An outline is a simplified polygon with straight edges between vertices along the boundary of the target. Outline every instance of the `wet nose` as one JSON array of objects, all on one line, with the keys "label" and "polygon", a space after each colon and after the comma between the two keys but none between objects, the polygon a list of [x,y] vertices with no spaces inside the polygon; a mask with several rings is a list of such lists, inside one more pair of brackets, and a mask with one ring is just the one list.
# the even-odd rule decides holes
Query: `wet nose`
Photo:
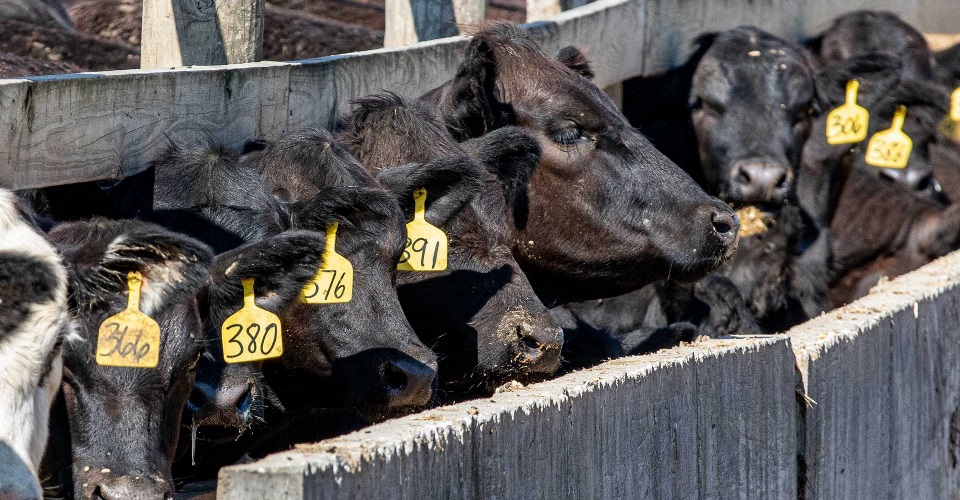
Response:
[{"label": "wet nose", "polygon": [[910,189],[916,191],[936,193],[939,189],[939,185],[929,170],[907,168],[903,169],[883,168],[880,171],[880,175],[892,181],[906,186]]},{"label": "wet nose", "polygon": [[726,255],[736,249],[739,240],[740,222],[735,212],[729,207],[724,204],[718,204],[714,206],[708,206],[706,210],[712,226],[713,232],[723,244]]},{"label": "wet nose", "polygon": [[387,391],[387,406],[391,408],[414,406],[422,406],[428,403],[432,395],[433,383],[436,370],[416,360],[401,359],[386,361],[382,367],[383,381]]},{"label": "wet nose", "polygon": [[92,497],[107,500],[127,500],[131,499],[146,500],[167,500],[173,498],[171,486],[164,480],[145,476],[123,476],[115,477],[109,476],[102,479],[93,490]]},{"label": "wet nose", "polygon": [[788,167],[782,163],[764,160],[752,159],[738,162],[734,164],[731,174],[731,193],[732,201],[747,203],[782,201],[785,197],[792,181],[792,177]]},{"label": "wet nose", "polygon": [[[194,385],[189,401],[189,405],[194,414],[194,420],[199,424],[238,425],[242,426],[248,417],[253,404],[253,396],[251,384],[245,381],[236,383],[213,386],[206,384],[198,383]],[[213,419],[217,422],[202,422],[208,419]]]},{"label": "wet nose", "polygon": [[559,366],[561,349],[563,342],[563,333],[562,329],[548,321],[538,321],[532,319],[518,321],[513,328],[518,337],[520,346],[519,359],[521,366],[527,374],[535,374],[552,375]]}]

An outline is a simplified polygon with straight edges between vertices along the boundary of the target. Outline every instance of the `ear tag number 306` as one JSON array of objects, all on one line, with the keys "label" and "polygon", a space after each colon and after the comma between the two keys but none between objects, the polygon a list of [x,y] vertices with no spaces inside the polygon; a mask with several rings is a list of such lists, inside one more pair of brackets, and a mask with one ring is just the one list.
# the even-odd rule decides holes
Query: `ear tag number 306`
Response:
[{"label": "ear tag number 306", "polygon": [[352,298],[354,273],[352,264],[345,258],[337,253],[335,249],[338,223],[334,222],[327,225],[326,230],[326,241],[322,259],[322,264],[313,280],[307,283],[301,293],[301,302],[309,304],[340,303],[350,302]]},{"label": "ear tag number 306", "polygon": [[846,102],[831,111],[828,115],[826,132],[827,142],[832,145],[847,144],[859,142],[866,138],[869,120],[869,114],[867,110],[857,104],[857,95],[859,88],[859,81],[851,80],[847,83],[846,92]]},{"label": "ear tag number 306", "polygon": [[899,105],[895,112],[890,129],[875,133],[869,142],[865,162],[873,166],[887,168],[906,168],[912,148],[912,140],[902,130],[906,114],[906,106]]},{"label": "ear tag number 306", "polygon": [[228,363],[247,362],[279,357],[283,350],[281,321],[278,316],[257,306],[255,302],[254,287],[254,278],[243,278],[242,282],[244,291],[243,298],[244,305],[240,310],[226,319],[221,328],[221,336],[224,359]]},{"label": "ear tag number 306", "polygon": [[397,268],[401,271],[444,271],[447,267],[448,245],[447,236],[442,230],[426,221],[425,216],[425,201],[428,194],[424,188],[418,188],[413,194],[415,204],[414,219],[406,225],[407,235],[406,244]]},{"label": "ear tag number 306", "polygon": [[99,328],[96,356],[97,364],[105,366],[140,368],[154,368],[158,364],[160,344],[160,328],[156,321],[140,311],[140,296],[143,280],[140,272],[129,272],[127,278],[128,302],[125,310],[106,319]]}]

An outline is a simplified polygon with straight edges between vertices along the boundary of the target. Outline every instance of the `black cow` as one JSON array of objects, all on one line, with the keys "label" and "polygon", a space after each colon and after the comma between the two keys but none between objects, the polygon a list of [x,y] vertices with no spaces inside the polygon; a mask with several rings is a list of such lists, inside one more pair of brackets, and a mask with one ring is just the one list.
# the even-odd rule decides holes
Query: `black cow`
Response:
[{"label": "black cow", "polygon": [[379,180],[390,189],[409,219],[414,215],[413,191],[423,187],[427,191],[425,218],[445,232],[449,239],[448,266],[441,272],[414,271],[398,272],[398,293],[405,312],[421,339],[436,350],[441,358],[442,381],[447,389],[476,387],[488,390],[510,379],[535,379],[551,375],[558,367],[563,336],[559,327],[553,323],[512,255],[506,202],[516,197],[516,186],[526,183],[539,159],[539,146],[531,136],[513,127],[498,130],[468,146],[478,158],[470,158],[439,121],[420,103],[407,101],[388,93],[356,100],[353,112],[345,118],[338,137]]},{"label": "black cow", "polygon": [[[181,413],[193,382],[195,365],[201,350],[201,328],[195,297],[207,279],[212,256],[209,246],[145,222],[95,220],[58,225],[48,235],[63,253],[69,272],[69,305],[75,332],[67,337],[63,347],[64,367],[60,396],[53,410],[51,446],[46,454],[51,472],[75,497],[132,498],[171,498],[172,490],[171,466],[177,444]],[[159,341],[151,344],[130,325],[115,324],[112,334],[106,320],[130,307],[137,308],[159,325]],[[124,358],[157,355],[155,368],[100,365],[100,354],[123,353]],[[142,276],[137,296],[132,285],[135,272]],[[98,341],[98,330],[106,327],[109,337]]]},{"label": "black cow", "polygon": [[504,126],[521,126],[538,140],[542,157],[530,181],[523,185],[511,208],[514,254],[540,298],[548,305],[625,293],[668,275],[695,279],[715,268],[737,245],[738,221],[730,208],[704,193],[692,180],[658,152],[627,121],[608,97],[590,80],[592,73],[583,53],[572,47],[563,48],[555,58],[548,57],[529,35],[512,24],[492,24],[479,31],[471,41],[454,79],[421,97],[439,112],[452,136],[461,141],[482,136]]},{"label": "black cow", "polygon": [[902,63],[900,69],[904,78],[917,79],[930,79],[933,74],[933,57],[925,40],[920,32],[891,12],[862,10],[848,13],[835,19],[830,27],[823,33],[809,41],[809,45],[818,58],[821,66],[828,66],[854,57],[876,53],[886,54],[894,57]]}]

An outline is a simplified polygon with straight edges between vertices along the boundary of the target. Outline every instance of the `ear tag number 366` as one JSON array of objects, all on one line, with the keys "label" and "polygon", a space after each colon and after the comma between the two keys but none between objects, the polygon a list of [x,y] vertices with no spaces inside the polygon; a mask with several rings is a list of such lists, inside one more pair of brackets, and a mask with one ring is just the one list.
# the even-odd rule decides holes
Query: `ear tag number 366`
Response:
[{"label": "ear tag number 366", "polygon": [[243,278],[242,282],[244,291],[243,298],[244,305],[240,310],[226,319],[221,328],[221,336],[224,359],[228,363],[235,363],[255,361],[278,357],[282,354],[283,349],[281,325],[279,317],[272,313],[257,306],[255,302],[254,287],[254,278]]},{"label": "ear tag number 366", "polygon": [[140,272],[129,272],[127,278],[128,302],[125,310],[108,318],[100,325],[96,353],[96,363],[105,366],[141,368],[154,368],[158,364],[160,344],[160,328],[156,321],[140,311],[140,297],[143,280]]},{"label": "ear tag number 366", "polygon": [[447,236],[442,230],[426,221],[425,216],[425,201],[428,194],[424,188],[418,188],[413,194],[415,204],[414,219],[406,225],[407,235],[406,244],[397,268],[401,271],[444,271],[447,267],[448,245]]},{"label": "ear tag number 366", "polygon": [[307,283],[301,292],[301,302],[309,304],[340,303],[350,302],[352,298],[354,274],[352,264],[345,258],[337,253],[335,249],[338,223],[334,222],[327,225],[326,230],[326,241],[322,259],[322,264],[313,280]]},{"label": "ear tag number 366", "polygon": [[846,102],[831,111],[828,115],[826,132],[827,142],[832,145],[847,144],[859,142],[866,138],[869,120],[869,114],[867,110],[857,104],[857,96],[860,83],[856,80],[851,80],[847,83],[846,92]]},{"label": "ear tag number 366", "polygon": [[887,168],[906,168],[912,148],[912,140],[902,130],[906,114],[906,106],[899,105],[895,112],[890,129],[875,133],[869,142],[865,162],[873,166]]}]

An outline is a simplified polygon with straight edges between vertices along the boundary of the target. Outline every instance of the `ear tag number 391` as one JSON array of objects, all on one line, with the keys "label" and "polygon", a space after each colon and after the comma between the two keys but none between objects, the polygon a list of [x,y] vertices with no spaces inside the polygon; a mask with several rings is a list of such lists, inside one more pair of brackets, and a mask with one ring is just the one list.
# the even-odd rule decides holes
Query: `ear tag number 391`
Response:
[{"label": "ear tag number 391", "polygon": [[240,310],[226,319],[221,328],[221,336],[224,359],[228,363],[247,362],[279,357],[283,350],[281,321],[278,316],[257,306],[255,302],[254,287],[254,278],[242,278],[244,292],[243,299],[244,305]]},{"label": "ear tag number 391", "polygon": [[337,253],[335,249],[338,223],[334,222],[327,225],[326,230],[326,241],[322,259],[322,264],[313,280],[307,283],[301,293],[301,302],[309,304],[340,303],[350,302],[352,298],[354,273],[352,264],[345,258]]},{"label": "ear tag number 391", "polygon": [[912,140],[902,130],[906,114],[906,106],[899,105],[895,112],[890,129],[875,133],[869,142],[865,162],[873,166],[887,168],[906,168],[912,148]]},{"label": "ear tag number 391", "polygon": [[851,80],[847,83],[846,92],[846,102],[831,111],[828,115],[826,132],[827,142],[832,145],[847,144],[859,142],[866,138],[869,120],[869,114],[867,110],[857,104],[857,95],[859,88],[859,81]]},{"label": "ear tag number 391", "polygon": [[448,245],[447,236],[442,230],[426,221],[425,216],[425,201],[428,194],[424,188],[418,188],[413,194],[415,204],[414,219],[406,225],[407,235],[406,244],[397,268],[401,271],[444,271],[447,267]]},{"label": "ear tag number 391", "polygon": [[143,280],[140,272],[129,272],[127,278],[128,302],[125,310],[108,318],[100,324],[96,354],[96,363],[105,366],[141,368],[154,368],[158,364],[160,344],[160,328],[156,321],[140,311],[140,297]]}]

